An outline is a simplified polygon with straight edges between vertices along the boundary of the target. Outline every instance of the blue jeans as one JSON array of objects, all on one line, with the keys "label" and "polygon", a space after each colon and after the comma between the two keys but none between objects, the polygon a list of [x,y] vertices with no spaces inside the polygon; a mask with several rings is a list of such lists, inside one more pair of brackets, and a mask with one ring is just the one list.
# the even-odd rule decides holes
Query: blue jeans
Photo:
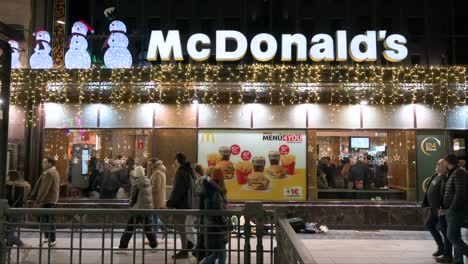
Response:
[{"label": "blue jeans", "polygon": [[221,251],[218,251],[214,252],[207,257],[205,259],[205,263],[210,264],[215,264],[215,263],[218,258],[218,264],[225,264],[226,260],[227,254],[225,250]]},{"label": "blue jeans", "polygon": [[153,215],[153,222],[154,228],[154,232],[157,233],[159,229],[160,230],[163,231],[164,224],[161,220],[158,215]]},{"label": "blue jeans", "polygon": [[454,249],[454,264],[464,264],[463,255],[468,256],[468,247],[466,243],[462,240],[461,233],[461,229],[463,225],[464,221],[465,213],[463,210],[459,211],[455,211],[448,209],[446,215],[448,227],[447,234],[448,238],[453,245]]}]

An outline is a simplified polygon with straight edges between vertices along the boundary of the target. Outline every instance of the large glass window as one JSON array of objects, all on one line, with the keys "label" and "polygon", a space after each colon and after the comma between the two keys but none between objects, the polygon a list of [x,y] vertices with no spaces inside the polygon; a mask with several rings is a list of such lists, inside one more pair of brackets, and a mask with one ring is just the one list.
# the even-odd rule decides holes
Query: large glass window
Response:
[{"label": "large glass window", "polygon": [[25,130],[24,121],[25,117],[24,108],[17,106],[10,105],[9,113],[8,136],[7,159],[7,171],[14,170],[18,172],[22,176],[28,176],[24,175],[24,171],[26,156]]},{"label": "large glass window", "polygon": [[397,132],[380,130],[371,131],[318,131],[316,147],[317,161],[317,183],[319,199],[344,199],[399,200],[406,199],[406,187],[396,184],[401,181],[406,182],[407,176],[405,171],[400,168],[406,166],[406,145],[405,134],[399,138],[396,136]]},{"label": "large glass window", "polygon": [[[53,157],[56,161],[56,167],[61,177],[62,197],[83,197],[108,199],[113,198],[127,199],[129,194],[130,187],[133,182],[133,176],[132,171],[134,167],[139,165],[144,167],[148,176],[152,173],[149,163],[151,158],[160,159],[167,168],[166,175],[167,185],[172,186],[175,174],[174,163],[176,152],[183,152],[190,161],[196,162],[196,129],[186,128],[131,129],[110,128],[112,129],[45,129],[45,157]],[[112,187],[112,183],[106,184],[105,170],[114,171],[122,169],[122,174],[115,173],[119,179],[117,191],[112,195],[107,196],[102,194]]]},{"label": "large glass window", "polygon": [[[106,129],[96,130],[74,129],[45,129],[45,157],[53,157],[56,161],[56,167],[61,177],[61,184],[66,191],[67,196],[92,197],[97,198],[93,196],[93,191],[98,191],[102,187],[98,182],[103,174],[105,168],[113,169],[118,165],[123,169],[126,179],[120,179],[121,182],[120,187],[127,191],[127,186],[123,186],[132,182],[131,174],[130,173],[134,164],[146,167],[148,159],[152,157],[151,153],[152,147],[152,133],[151,129]],[[127,198],[123,195],[118,198]]]}]

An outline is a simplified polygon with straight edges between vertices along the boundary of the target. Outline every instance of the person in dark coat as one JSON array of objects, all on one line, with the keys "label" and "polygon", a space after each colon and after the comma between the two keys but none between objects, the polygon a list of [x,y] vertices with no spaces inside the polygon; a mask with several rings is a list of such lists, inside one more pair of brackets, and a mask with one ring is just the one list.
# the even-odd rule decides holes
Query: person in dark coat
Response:
[{"label": "person in dark coat", "polygon": [[351,189],[353,185],[353,184],[349,177],[351,176],[349,174],[351,165],[351,161],[348,156],[342,159],[342,164],[339,169],[339,173],[340,173],[344,180],[344,188]]},{"label": "person in dark coat", "polygon": [[[438,212],[441,207],[442,201],[441,189],[443,180],[447,172],[444,160],[440,159],[437,164],[436,168],[436,172],[427,182],[425,187],[426,191],[422,205],[429,208],[427,215],[425,224],[427,229],[429,230],[435,241],[439,249],[431,255],[435,257],[440,257],[440,259],[446,259],[448,262],[452,260],[452,245],[447,237],[447,223],[444,215],[439,216]],[[437,228],[437,224],[439,223],[443,238]]]},{"label": "person in dark coat", "polygon": [[[180,209],[193,209],[193,201],[195,177],[194,171],[186,157],[183,153],[177,153],[176,155],[175,164],[177,168],[173,189],[169,198],[166,204],[167,208]],[[192,249],[195,245],[191,242],[187,240],[187,235],[185,229],[186,216],[182,215],[173,216],[173,223],[177,233],[180,235],[182,250],[172,257],[177,259],[182,258],[189,258],[188,249]]]},{"label": "person in dark coat", "polygon": [[329,187],[328,182],[326,176],[326,175],[321,169],[317,169],[317,176],[318,188],[321,189],[328,189]]},{"label": "person in dark coat", "polygon": [[388,186],[388,166],[386,161],[381,161],[381,163],[375,165],[375,169],[374,186],[377,188],[381,188],[387,186]]},{"label": "person in dark coat", "polygon": [[468,172],[463,168],[458,165],[457,157],[453,154],[447,154],[444,159],[448,172],[446,180],[444,180],[442,187],[443,193],[442,206],[441,215],[446,215],[447,223],[447,234],[449,241],[453,244],[454,250],[453,264],[463,264],[463,255],[468,256],[468,247],[461,237],[461,229],[464,223],[466,215],[468,212]]},{"label": "person in dark coat", "polygon": [[[22,208],[27,203],[27,199],[28,195],[31,190],[31,185],[26,181],[20,175],[17,171],[9,171],[7,180],[5,186],[5,197],[8,201],[8,205],[13,208]],[[25,261],[28,257],[31,251],[30,250],[31,246],[25,243],[21,240],[15,235],[16,231],[16,227],[13,225],[7,228],[6,241],[6,245],[10,247],[15,245],[22,250],[20,250],[21,258],[21,263]],[[8,222],[11,224],[18,222],[18,216],[14,215],[9,215],[7,218]]]},{"label": "person in dark coat", "polygon": [[88,165],[88,187],[85,191],[84,189],[84,194],[86,197],[90,197],[91,192],[96,191],[97,191],[95,188],[95,182],[99,177],[100,172],[99,171],[97,165],[97,158],[93,156],[93,157],[90,158]]},{"label": "person in dark coat", "polygon": [[[204,169],[201,164],[196,164],[194,168],[195,172],[197,178],[195,182],[195,199],[194,203],[197,209],[203,210],[204,208],[203,200],[200,199],[201,192],[203,188],[203,179],[209,179],[208,175],[211,176],[213,171],[216,167],[211,167],[207,169],[206,174]],[[193,250],[192,255],[197,258],[198,263],[199,262],[206,257],[207,254],[205,244],[206,239],[204,235],[203,228],[203,217],[199,216],[197,220],[197,223],[199,227],[199,231],[197,234],[197,239],[196,248]]]},{"label": "person in dark coat", "polygon": [[332,164],[331,159],[330,157],[322,157],[320,161],[319,162],[319,169],[320,169],[325,173],[327,182],[329,187],[331,188],[335,188],[336,186],[336,184],[335,183],[338,172],[337,168]]},{"label": "person in dark coat", "polygon": [[367,163],[361,160],[358,160],[355,164],[351,166],[349,174],[350,176],[350,180],[354,182],[354,188],[357,189],[361,189],[365,186],[363,185],[368,182],[371,177],[371,172],[370,168]]},{"label": "person in dark coat", "polygon": [[[215,264],[217,259],[219,264],[224,264],[226,261],[226,245],[228,241],[228,233],[229,227],[227,218],[223,216],[204,216],[204,223],[208,225],[207,232],[207,248],[210,252],[210,254],[203,263],[210,264]],[[216,168],[211,176],[211,180],[205,179],[203,181],[200,196],[201,201],[203,201],[203,210],[212,210],[221,211],[227,209],[227,199],[226,197],[227,191],[224,184],[224,176],[221,169]]]},{"label": "person in dark coat", "polygon": [[121,186],[118,174],[112,173],[120,170],[118,168],[116,171],[112,164],[106,164],[103,172],[99,174],[98,178],[94,182],[94,189],[99,190],[99,199],[112,199],[116,198],[117,192]]}]

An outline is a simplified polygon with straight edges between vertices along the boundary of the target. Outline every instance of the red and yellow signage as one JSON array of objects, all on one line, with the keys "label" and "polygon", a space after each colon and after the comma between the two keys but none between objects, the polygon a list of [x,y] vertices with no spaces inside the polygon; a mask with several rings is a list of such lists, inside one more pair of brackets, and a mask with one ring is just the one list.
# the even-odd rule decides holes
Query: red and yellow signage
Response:
[{"label": "red and yellow signage", "polygon": [[216,166],[221,168],[224,173],[229,200],[306,200],[306,131],[297,130],[200,130],[198,137],[198,162],[206,167]]}]

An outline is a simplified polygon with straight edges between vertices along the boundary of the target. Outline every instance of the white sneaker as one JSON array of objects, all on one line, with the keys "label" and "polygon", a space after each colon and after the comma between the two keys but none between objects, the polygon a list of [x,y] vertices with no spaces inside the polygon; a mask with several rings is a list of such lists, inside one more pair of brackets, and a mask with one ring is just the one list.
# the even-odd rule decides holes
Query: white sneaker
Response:
[{"label": "white sneaker", "polygon": [[128,254],[128,252],[126,248],[121,248],[117,246],[118,247],[114,247],[113,251],[115,254],[119,254],[126,255]]},{"label": "white sneaker", "polygon": [[42,246],[44,246],[48,247],[48,246],[52,247],[56,246],[56,241],[52,241],[47,240],[43,241]]},{"label": "white sneaker", "polygon": [[31,251],[31,246],[27,244],[23,244],[20,250],[21,258],[21,262],[24,262],[28,257]]}]

